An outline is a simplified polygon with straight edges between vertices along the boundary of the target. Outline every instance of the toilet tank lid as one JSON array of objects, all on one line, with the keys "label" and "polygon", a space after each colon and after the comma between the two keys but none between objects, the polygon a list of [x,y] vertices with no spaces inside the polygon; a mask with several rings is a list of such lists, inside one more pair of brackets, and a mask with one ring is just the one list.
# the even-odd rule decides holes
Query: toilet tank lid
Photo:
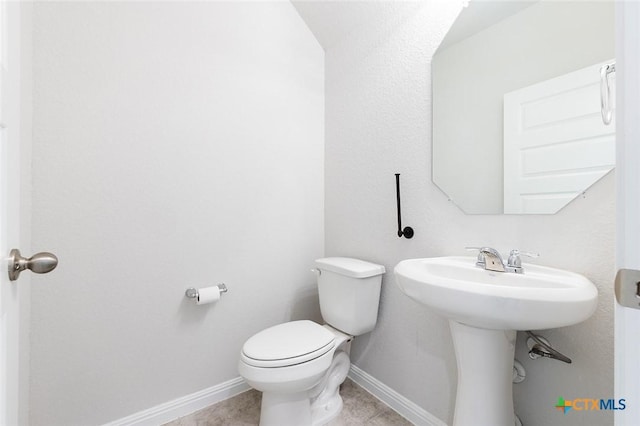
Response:
[{"label": "toilet tank lid", "polygon": [[365,278],[384,274],[385,270],[384,266],[357,259],[344,257],[329,257],[315,260],[316,267],[321,270],[325,270],[351,277],[358,278]]}]

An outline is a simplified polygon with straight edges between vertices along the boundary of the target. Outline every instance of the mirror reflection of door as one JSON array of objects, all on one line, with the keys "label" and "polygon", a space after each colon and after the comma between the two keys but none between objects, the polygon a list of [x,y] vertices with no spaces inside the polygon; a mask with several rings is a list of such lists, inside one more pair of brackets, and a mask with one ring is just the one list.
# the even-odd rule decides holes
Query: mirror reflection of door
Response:
[{"label": "mirror reflection of door", "polygon": [[554,214],[615,167],[615,120],[607,125],[603,122],[599,100],[601,83],[599,70],[613,60],[554,78],[504,95],[504,214]]}]

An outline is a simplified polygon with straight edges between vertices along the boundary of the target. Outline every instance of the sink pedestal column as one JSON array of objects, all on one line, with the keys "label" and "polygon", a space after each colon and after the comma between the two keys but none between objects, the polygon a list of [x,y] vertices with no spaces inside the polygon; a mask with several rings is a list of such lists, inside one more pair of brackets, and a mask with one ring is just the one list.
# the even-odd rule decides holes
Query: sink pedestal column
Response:
[{"label": "sink pedestal column", "polygon": [[512,379],[516,334],[515,330],[496,330],[477,328],[449,320],[455,349],[458,372],[457,388],[453,426],[489,425],[494,426],[513,426],[515,421],[512,390]]}]

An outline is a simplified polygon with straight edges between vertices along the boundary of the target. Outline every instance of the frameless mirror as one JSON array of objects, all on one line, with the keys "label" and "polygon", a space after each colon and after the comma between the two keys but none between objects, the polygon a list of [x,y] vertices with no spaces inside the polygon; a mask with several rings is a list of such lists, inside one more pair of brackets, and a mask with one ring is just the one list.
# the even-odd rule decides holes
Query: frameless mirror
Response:
[{"label": "frameless mirror", "polygon": [[614,61],[614,1],[540,1],[536,2],[472,0],[456,20],[432,59],[433,143],[433,181],[467,214],[554,214],[610,171],[615,165],[615,122],[605,126],[600,115],[600,66]]}]

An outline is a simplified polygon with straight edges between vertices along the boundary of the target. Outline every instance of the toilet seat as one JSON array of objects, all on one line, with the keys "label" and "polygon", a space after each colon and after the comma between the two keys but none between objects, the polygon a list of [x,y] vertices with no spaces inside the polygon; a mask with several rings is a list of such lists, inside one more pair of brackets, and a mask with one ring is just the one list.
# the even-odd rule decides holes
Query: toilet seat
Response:
[{"label": "toilet seat", "polygon": [[247,340],[242,349],[241,356],[242,361],[250,366],[268,368],[287,367],[311,361],[325,354],[334,349],[336,336],[326,328],[312,321],[302,320],[277,325],[266,329],[258,333]]}]

